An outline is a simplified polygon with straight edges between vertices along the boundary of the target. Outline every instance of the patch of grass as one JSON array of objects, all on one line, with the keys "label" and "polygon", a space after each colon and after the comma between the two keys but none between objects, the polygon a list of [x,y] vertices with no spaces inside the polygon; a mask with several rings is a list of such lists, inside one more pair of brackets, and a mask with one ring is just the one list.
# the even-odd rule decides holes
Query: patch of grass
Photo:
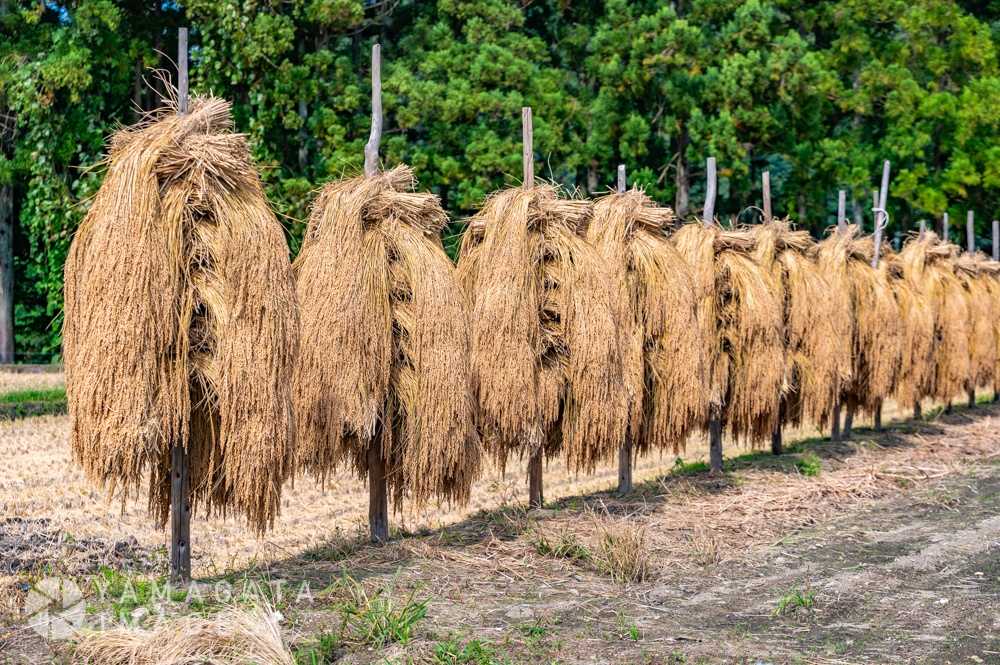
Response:
[{"label": "patch of grass", "polygon": [[297,665],[331,665],[337,661],[340,647],[340,641],[336,635],[331,633],[322,635],[311,640],[296,650],[294,657]]},{"label": "patch of grass", "polygon": [[812,589],[807,576],[804,580],[804,588],[794,586],[780,595],[778,603],[772,614],[776,616],[788,613],[793,613],[800,608],[808,610],[814,607],[816,603],[815,593]]},{"label": "patch of grass", "polygon": [[687,475],[708,472],[710,467],[708,462],[702,461],[684,462],[683,458],[677,457],[671,470],[672,475]]},{"label": "patch of grass", "polygon": [[0,395],[0,403],[4,404],[26,402],[54,402],[66,400],[66,390],[63,388],[55,389],[29,390],[22,390],[10,392]]},{"label": "patch of grass", "polygon": [[387,643],[407,644],[417,623],[426,616],[430,597],[420,601],[415,600],[416,589],[403,599],[396,595],[398,571],[390,583],[371,592],[361,583],[348,576],[338,580],[333,588],[343,590],[344,596],[338,604],[343,620],[341,632],[347,642],[379,648]]},{"label": "patch of grass", "polygon": [[639,630],[637,626],[622,610],[616,613],[616,620],[620,633],[620,637],[624,639],[630,639],[635,642],[638,642],[640,638]]},{"label": "patch of grass", "polygon": [[327,543],[310,548],[304,551],[301,555],[302,559],[312,562],[332,562],[339,561],[348,557],[360,550],[364,546],[360,538],[353,539],[341,537],[337,537]]},{"label": "patch of grass", "polygon": [[597,562],[599,570],[611,576],[618,583],[641,582],[647,579],[652,570],[647,543],[648,531],[647,526],[633,517],[626,516],[616,519],[605,510],[603,514],[592,513],[598,542]]},{"label": "patch of grass", "polygon": [[576,534],[565,532],[561,534],[547,534],[539,529],[535,529],[528,535],[528,540],[539,555],[560,558],[564,558],[574,561],[586,561],[591,558],[590,554],[580,542]]},{"label": "patch of grass", "polygon": [[821,463],[818,457],[813,454],[806,454],[796,461],[795,465],[803,476],[815,477],[819,475],[821,470]]},{"label": "patch of grass", "polygon": [[513,662],[502,652],[498,650],[492,642],[474,639],[463,647],[456,638],[436,645],[433,653],[430,657],[430,662],[436,665],[509,665]]}]

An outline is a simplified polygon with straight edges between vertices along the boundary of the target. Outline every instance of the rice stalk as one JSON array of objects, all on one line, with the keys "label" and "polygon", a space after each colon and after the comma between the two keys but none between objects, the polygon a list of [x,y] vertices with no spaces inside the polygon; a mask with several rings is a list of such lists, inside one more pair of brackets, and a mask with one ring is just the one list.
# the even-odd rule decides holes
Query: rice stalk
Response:
[{"label": "rice stalk", "polygon": [[231,133],[230,105],[222,99],[192,98],[188,115],[178,118],[175,107],[167,107],[134,126],[117,131],[110,142],[106,179],[73,240],[66,265],[64,348],[74,456],[93,483],[126,500],[138,494],[144,478],[149,475],[149,507],[159,525],[165,525],[170,507],[170,448],[183,445],[190,456],[192,509],[245,515],[252,529],[259,533],[272,526],[280,507],[280,487],[292,472],[294,459],[294,421],[291,411],[291,371],[298,347],[298,314],[286,242],[249,157],[244,136]]},{"label": "rice stalk", "polygon": [[584,237],[592,214],[590,203],[563,199],[555,187],[541,186],[530,190],[510,189],[491,195],[480,212],[470,219],[461,246],[458,270],[464,287],[472,302],[472,382],[486,448],[502,469],[510,455],[530,457],[542,451],[549,458],[561,453],[572,471],[590,473],[598,463],[613,459],[624,440],[628,419],[629,392],[623,376],[623,349],[619,334],[617,289],[611,270]]},{"label": "rice stalk", "polygon": [[698,325],[693,278],[690,268],[662,232],[673,223],[673,212],[666,208],[659,208],[641,191],[633,190],[624,194],[609,194],[594,204],[594,217],[589,227],[588,238],[613,272],[619,302],[625,379],[631,396],[629,431],[637,455],[653,449],[680,452],[692,428],[705,420],[705,398],[701,342]]},{"label": "rice stalk", "polygon": [[419,506],[432,498],[467,503],[471,485],[480,473],[480,448],[473,421],[474,404],[470,390],[468,304],[438,235],[448,218],[434,195],[409,191],[416,185],[410,168],[401,166],[371,178],[357,177],[327,184],[314,204],[302,249],[293,266],[302,314],[302,351],[295,376],[301,466],[324,480],[335,466],[344,461],[363,479],[368,475],[368,447],[374,442],[386,464],[387,485],[398,511],[405,493]]},{"label": "rice stalk", "polygon": [[787,220],[773,220],[751,228],[758,243],[754,255],[758,263],[771,272],[783,310],[784,376],[781,420],[798,427],[804,418],[823,427],[837,402],[844,375],[850,375],[850,357],[837,334],[835,301],[829,297],[832,287],[808,254],[815,244],[807,232],[792,230]]},{"label": "rice stalk", "polygon": [[997,312],[995,308],[993,295],[988,282],[991,278],[985,274],[989,267],[989,261],[985,254],[979,253],[972,256],[962,252],[955,260],[955,272],[964,289],[968,304],[969,372],[964,389],[969,393],[982,386],[992,386],[996,360],[996,344],[994,333]]},{"label": "rice stalk", "polygon": [[782,304],[778,297],[779,290],[772,274],[751,258],[757,244],[753,234],[744,230],[724,230],[716,224],[709,226],[695,223],[683,226],[673,237],[673,242],[693,270],[704,361],[707,369],[707,387],[710,412],[721,417],[723,426],[728,427],[736,440],[746,439],[756,446],[768,439],[778,422],[778,402],[784,377],[784,364]]}]

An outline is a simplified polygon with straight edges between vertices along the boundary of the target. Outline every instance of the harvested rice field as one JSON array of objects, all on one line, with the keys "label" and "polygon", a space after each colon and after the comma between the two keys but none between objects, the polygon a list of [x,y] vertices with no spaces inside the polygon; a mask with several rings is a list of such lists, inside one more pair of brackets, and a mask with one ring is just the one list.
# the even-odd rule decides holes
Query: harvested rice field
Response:
[{"label": "harvested rice field", "polygon": [[[905,420],[889,402],[883,410],[886,431],[875,433],[857,421],[852,441],[833,443],[811,431],[785,431],[785,456],[727,447],[724,477],[707,474],[707,442],[694,441],[680,460],[668,455],[640,458],[635,467],[635,493],[620,498],[613,492],[618,470],[609,465],[586,477],[574,477],[555,461],[545,468],[546,506],[526,511],[525,464],[509,464],[506,479],[491,471],[472,489],[472,502],[462,511],[441,508],[392,516],[392,540],[382,547],[367,544],[367,489],[347,473],[330,479],[326,491],[304,476],[285,490],[276,529],[260,539],[238,519],[192,519],[193,587],[167,589],[169,534],[151,527],[143,501],[126,505],[94,492],[70,457],[70,418],[51,414],[0,422],[0,663],[82,663],[88,630],[142,625],[146,641],[165,620],[191,614],[224,631],[248,612],[281,633],[297,663],[858,663],[1000,663],[1000,405],[984,404],[945,415],[927,403],[922,421]],[[1,375],[5,392],[59,388],[61,375]],[[200,625],[191,622],[165,631],[193,645]],[[119,629],[116,638],[126,645],[133,634]]]}]

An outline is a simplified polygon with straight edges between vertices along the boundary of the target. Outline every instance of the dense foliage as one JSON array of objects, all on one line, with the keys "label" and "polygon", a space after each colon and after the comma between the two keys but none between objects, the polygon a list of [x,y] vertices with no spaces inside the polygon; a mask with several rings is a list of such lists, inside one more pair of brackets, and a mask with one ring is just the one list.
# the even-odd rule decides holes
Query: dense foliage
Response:
[{"label": "dense foliage", "polygon": [[424,187],[438,194],[455,220],[445,241],[451,246],[463,220],[491,191],[520,178],[520,107],[534,107],[537,174],[591,195],[611,185],[618,162],[656,199],[675,206],[682,215],[696,214],[703,196],[704,157],[717,156],[721,170],[719,216],[752,219],[747,207],[760,205],[760,172],[771,170],[776,212],[787,213],[818,236],[834,220],[837,189],[848,189],[869,221],[870,192],[884,157],[894,161],[890,235],[949,210],[957,222],[975,208],[982,237],[1000,207],[1000,120],[1000,3],[947,0],[712,0],[640,1],[492,0],[192,0],[182,3],[133,0],[11,0],[0,3],[0,185],[13,186],[16,269],[16,333],[19,353],[58,353],[63,263],[70,237],[101,181],[103,141],[114,128],[155,107],[167,88],[153,70],[171,73],[178,25],[191,26],[192,92],[213,92],[233,101],[238,129],[247,133],[271,198],[285,222],[295,252],[315,188],[327,179],[360,170],[369,122],[369,48],[377,40],[383,45],[386,130],[382,153],[385,164],[410,163]]}]

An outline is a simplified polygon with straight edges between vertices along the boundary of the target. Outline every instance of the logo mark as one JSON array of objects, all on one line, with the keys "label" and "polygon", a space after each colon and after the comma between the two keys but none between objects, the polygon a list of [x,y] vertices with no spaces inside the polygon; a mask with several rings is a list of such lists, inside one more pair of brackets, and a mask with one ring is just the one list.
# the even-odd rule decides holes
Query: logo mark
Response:
[{"label": "logo mark", "polygon": [[72,580],[55,577],[41,579],[29,592],[25,605],[24,611],[28,618],[28,624],[36,633],[49,640],[61,640],[70,638],[86,622],[86,604],[79,588]]}]

